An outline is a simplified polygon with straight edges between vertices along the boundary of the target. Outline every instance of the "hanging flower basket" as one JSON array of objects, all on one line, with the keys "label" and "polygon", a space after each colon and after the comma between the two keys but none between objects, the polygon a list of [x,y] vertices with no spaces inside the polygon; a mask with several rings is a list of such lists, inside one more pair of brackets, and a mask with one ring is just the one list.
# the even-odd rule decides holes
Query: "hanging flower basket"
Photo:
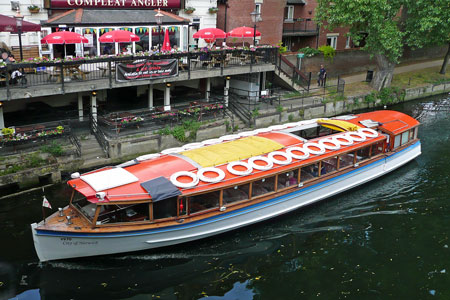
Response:
[{"label": "hanging flower basket", "polygon": [[39,7],[35,5],[30,5],[32,6],[28,6],[28,9],[30,13],[34,14],[39,13],[40,9]]},{"label": "hanging flower basket", "polygon": [[188,14],[192,14],[195,10],[195,8],[193,7],[186,7],[184,10],[185,13]]},{"label": "hanging flower basket", "polygon": [[210,14],[214,14],[218,12],[219,9],[216,7],[212,7],[208,9],[208,10]]}]

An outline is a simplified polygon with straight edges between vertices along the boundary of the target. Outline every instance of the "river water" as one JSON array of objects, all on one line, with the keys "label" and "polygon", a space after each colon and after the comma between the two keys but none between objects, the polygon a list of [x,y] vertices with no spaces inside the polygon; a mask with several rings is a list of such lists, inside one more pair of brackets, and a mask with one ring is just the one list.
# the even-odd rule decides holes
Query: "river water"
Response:
[{"label": "river water", "polygon": [[[260,224],[208,239],[158,250],[109,256],[40,263],[35,255],[29,224],[41,219],[42,191],[35,192],[0,201],[0,299],[204,299],[340,299],[450,299],[450,209],[448,188],[450,169],[450,111],[436,112],[432,111],[437,105],[450,102],[448,95],[405,103],[390,108],[418,117],[422,124],[419,133],[422,143],[422,155],[414,161],[386,176],[363,186],[304,209]],[[71,194],[64,184],[45,189],[45,193],[54,208],[64,205]]]}]

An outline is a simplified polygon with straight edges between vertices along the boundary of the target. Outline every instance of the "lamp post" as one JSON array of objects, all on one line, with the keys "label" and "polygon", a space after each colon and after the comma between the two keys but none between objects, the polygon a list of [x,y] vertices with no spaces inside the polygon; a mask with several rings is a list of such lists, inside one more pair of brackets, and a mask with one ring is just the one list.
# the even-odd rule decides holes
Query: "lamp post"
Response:
[{"label": "lamp post", "polygon": [[250,13],[252,21],[254,24],[254,30],[253,45],[256,46],[255,44],[256,42],[256,25],[259,20],[260,16],[260,12],[259,12],[255,9],[254,11]]},{"label": "lamp post", "polygon": [[20,14],[20,10],[18,7],[16,15],[14,17],[16,20],[16,24],[18,32],[19,41],[20,55],[20,59],[22,62],[23,58],[22,41],[21,37],[22,31],[22,22],[24,18],[24,16]]},{"label": "lamp post", "polygon": [[164,15],[160,12],[160,8],[158,8],[158,12],[155,16],[156,22],[158,25],[158,40],[159,52],[161,52],[161,29],[162,19]]}]

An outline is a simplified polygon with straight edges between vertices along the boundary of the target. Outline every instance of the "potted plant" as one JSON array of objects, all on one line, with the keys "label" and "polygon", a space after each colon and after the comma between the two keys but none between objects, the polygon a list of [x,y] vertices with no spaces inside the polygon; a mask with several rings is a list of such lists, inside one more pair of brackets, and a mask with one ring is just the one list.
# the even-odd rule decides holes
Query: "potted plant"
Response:
[{"label": "potted plant", "polygon": [[219,9],[217,8],[219,7],[210,7],[209,9],[209,13],[212,14],[217,13]]},{"label": "potted plant", "polygon": [[186,7],[184,10],[184,11],[186,14],[190,14],[194,12],[196,9],[193,7]]},{"label": "potted plant", "polygon": [[28,10],[32,13],[39,13],[40,9],[37,5],[31,4],[33,5],[28,6]]}]

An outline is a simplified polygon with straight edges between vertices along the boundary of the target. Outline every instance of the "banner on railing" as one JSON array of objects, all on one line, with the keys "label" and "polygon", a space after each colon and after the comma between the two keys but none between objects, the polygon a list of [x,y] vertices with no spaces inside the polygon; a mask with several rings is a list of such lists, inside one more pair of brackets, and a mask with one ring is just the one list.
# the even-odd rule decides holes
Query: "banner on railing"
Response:
[{"label": "banner on railing", "polygon": [[132,63],[124,63],[116,64],[116,81],[123,82],[137,80],[149,80],[170,77],[178,76],[178,59],[166,59],[164,60],[142,60],[136,61]]}]

